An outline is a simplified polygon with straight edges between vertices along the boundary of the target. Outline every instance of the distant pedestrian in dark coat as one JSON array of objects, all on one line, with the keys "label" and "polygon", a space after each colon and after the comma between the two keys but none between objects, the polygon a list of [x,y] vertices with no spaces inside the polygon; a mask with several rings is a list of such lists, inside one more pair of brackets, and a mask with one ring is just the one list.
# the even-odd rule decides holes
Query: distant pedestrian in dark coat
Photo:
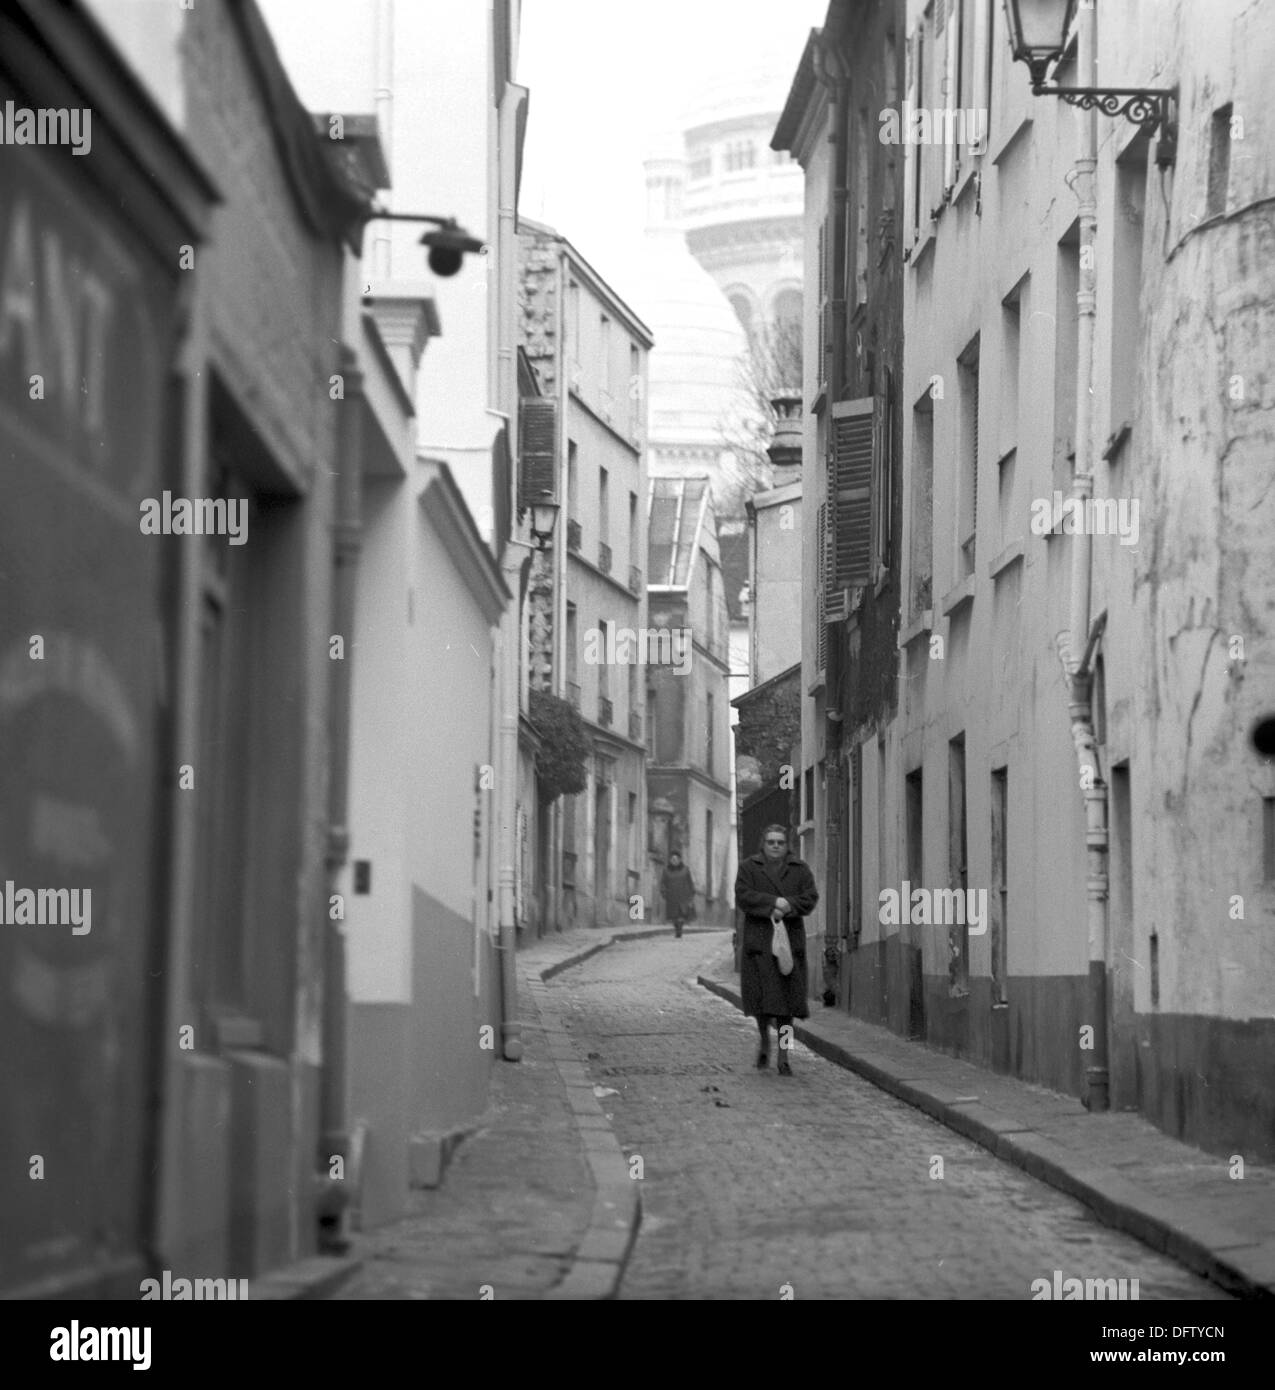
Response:
[{"label": "distant pedestrian in dark coat", "polygon": [[681,938],[683,924],[694,916],[694,902],[695,888],[690,870],[683,862],[679,853],[673,850],[669,857],[669,862],[662,875],[661,888],[667,917],[674,923],[676,937]]},{"label": "distant pedestrian in dark coat", "polygon": [[[808,1018],[806,956],[806,942],[803,917],[815,908],[819,896],[810,867],[789,852],[787,830],[778,824],[768,826],[763,833],[761,851],[740,863],[735,888],[735,905],[745,913],[741,970],[741,990],[744,1013],[756,1017],[761,1040],[756,1066],[761,1069],[769,1065],[769,1022],[773,1018],[783,1050],[792,1037],[782,1031],[790,1027],[793,1017]],[[773,927],[776,920],[783,920],[793,958],[793,970],[785,977],[772,950]],[[782,1051],[777,1068],[781,1075],[791,1075],[790,1060]]]}]

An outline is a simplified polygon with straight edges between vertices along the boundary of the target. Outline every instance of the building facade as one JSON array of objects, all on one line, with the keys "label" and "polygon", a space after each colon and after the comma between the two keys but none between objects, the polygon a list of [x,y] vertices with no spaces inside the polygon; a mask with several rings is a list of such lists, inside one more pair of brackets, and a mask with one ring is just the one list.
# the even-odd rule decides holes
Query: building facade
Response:
[{"label": "building facade", "polygon": [[555,903],[558,926],[600,926],[630,920],[650,898],[650,869],[646,847],[645,667],[636,637],[646,626],[646,433],[647,357],[653,343],[649,330],[566,239],[552,229],[523,218],[519,225],[521,347],[546,397],[556,402],[560,517],[546,565],[534,569],[533,650],[553,653],[536,661],[533,678],[579,710],[591,748],[585,790],[555,801],[546,831],[557,848],[544,856],[554,876],[545,897]]},{"label": "building facade", "polygon": [[658,874],[673,850],[680,852],[696,884],[696,912],[700,922],[723,925],[731,921],[731,901],[737,860],[732,815],[732,749],[729,742],[729,623],[709,478],[656,478],[650,484],[649,577],[648,588],[651,630],[668,636],[671,659],[652,663],[646,671],[648,715],[648,790],[651,808],[650,845]]},{"label": "building facade", "polygon": [[[811,209],[836,192],[837,164],[820,133],[848,97],[850,150],[870,151],[844,180],[849,232],[832,234],[847,267],[845,320],[835,273],[829,296],[807,293],[806,323],[847,363],[838,397],[867,395],[866,361],[894,373],[900,300],[903,349],[890,420],[907,466],[883,484],[895,509],[886,578],[851,603],[839,638],[835,589],[807,619],[804,664],[825,677],[804,727],[824,742],[813,801],[830,913],[847,913],[841,1004],[854,1013],[995,1069],[1083,1097],[1091,1109],[1138,1108],[1170,1132],[1217,1153],[1270,1154],[1271,969],[1262,944],[1274,857],[1267,635],[1270,497],[1253,491],[1253,461],[1270,440],[1269,357],[1271,284],[1249,252],[1270,237],[1270,159],[1242,143],[1275,25],[1235,4],[1204,16],[1155,0],[1121,10],[1080,6],[1055,82],[1177,88],[1177,138],[1031,94],[1028,71],[1012,63],[1000,9],[984,2],[833,5],[797,76],[779,137],[806,144],[808,245],[821,233]],[[818,408],[807,422],[808,461],[822,457]],[[836,507],[826,573],[840,565],[841,519]],[[846,793],[835,800],[834,748]]]}]

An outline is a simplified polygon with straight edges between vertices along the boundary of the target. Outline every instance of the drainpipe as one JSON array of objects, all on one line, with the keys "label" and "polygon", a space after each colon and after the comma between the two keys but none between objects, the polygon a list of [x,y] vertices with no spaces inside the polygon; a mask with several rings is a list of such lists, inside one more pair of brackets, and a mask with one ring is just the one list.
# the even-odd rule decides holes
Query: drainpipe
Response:
[{"label": "drainpipe", "polygon": [[[1092,708],[1093,656],[1105,622],[1105,614],[1091,629],[1092,539],[1086,523],[1071,536],[1072,552],[1070,631],[1060,637],[1059,648],[1069,687],[1069,714],[1085,808],[1087,859],[1086,883],[1089,975],[1089,1021],[1094,1031],[1092,1058],[1086,1069],[1085,1106],[1092,1112],[1107,1112],[1110,1103],[1107,1010],[1108,903],[1108,837],[1107,788],[1098,767]],[[1096,112],[1081,112],[1078,153],[1074,174],[1074,189],[1079,204],[1080,260],[1078,283],[1078,356],[1076,391],[1076,447],[1072,493],[1084,519],[1094,490],[1093,381],[1096,296],[1095,246],[1097,217],[1096,196],[1097,136]],[[1081,86],[1097,85],[1095,12],[1092,6],[1079,9],[1078,75]]]},{"label": "drainpipe", "polygon": [[[831,288],[831,357],[828,374],[826,411],[829,427],[827,450],[831,449],[831,406],[840,396],[845,375],[846,351],[846,261],[843,244],[849,195],[846,155],[849,129],[849,85],[847,68],[833,47],[821,42],[815,51],[817,77],[830,92],[830,136],[833,177],[830,184],[830,233],[833,245]],[[836,625],[828,641],[825,689],[825,758],[832,785],[827,799],[826,840],[827,897],[830,911],[825,918],[825,946],[831,925],[837,950],[844,953],[844,943],[852,931],[846,931],[849,902],[843,901],[848,883],[842,859],[845,853],[844,814],[848,804],[848,772],[843,765],[844,713],[842,627]],[[849,1005],[848,987],[844,1004]]]},{"label": "drainpipe", "polygon": [[[346,646],[345,659],[329,662],[329,738],[330,752],[327,856],[328,898],[324,905],[323,1065],[321,1099],[322,1167],[316,1177],[320,1194],[319,1215],[330,1223],[326,1244],[343,1249],[351,1199],[358,1186],[358,1154],[352,1151],[348,1100],[346,963],[343,924],[330,918],[326,903],[339,893],[349,848],[348,808],[349,786],[352,640],[355,618],[355,584],[361,541],[360,499],[362,447],[363,375],[357,368],[355,354],[343,346],[340,359],[346,397],[339,416],[340,428],[333,553],[333,631],[343,637]],[[327,1170],[327,1159],[340,1154],[347,1169],[344,1181],[332,1181]]]},{"label": "drainpipe", "polygon": [[[520,570],[524,561],[512,543],[506,549],[501,568],[513,598],[500,623],[502,677],[499,681],[500,716],[498,762],[498,941],[502,1050],[503,1059],[517,1063],[522,1057],[521,1025],[517,1017],[515,892],[517,853],[518,736],[522,639]],[[521,446],[517,435],[516,310],[517,247],[516,240],[516,198],[514,160],[507,155],[515,146],[514,124],[515,102],[507,85],[499,111],[501,149],[507,153],[499,164],[498,222],[495,271],[497,300],[495,317],[497,414],[504,413],[511,470],[509,506],[510,530],[517,528],[516,479]]]}]

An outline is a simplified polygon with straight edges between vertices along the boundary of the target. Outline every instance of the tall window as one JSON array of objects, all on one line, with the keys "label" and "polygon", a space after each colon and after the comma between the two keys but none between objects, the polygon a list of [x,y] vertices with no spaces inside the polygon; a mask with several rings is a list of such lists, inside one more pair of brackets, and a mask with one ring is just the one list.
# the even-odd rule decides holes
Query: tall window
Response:
[{"label": "tall window", "polygon": [[568,520],[578,520],[579,516],[578,495],[578,468],[577,445],[574,440],[568,440]]},{"label": "tall window", "polygon": [[714,819],[712,810],[706,810],[704,825],[705,849],[704,871],[702,883],[702,889],[706,904],[714,900]]},{"label": "tall window", "polygon": [[1109,376],[1111,409],[1108,460],[1114,465],[1119,462],[1116,447],[1123,447],[1126,431],[1131,429],[1134,415],[1143,335],[1141,296],[1146,193],[1149,141],[1142,135],[1135,139],[1116,164],[1115,206],[1113,222],[1113,267],[1112,358]]},{"label": "tall window", "polygon": [[1211,124],[1206,209],[1207,216],[1216,216],[1224,214],[1227,208],[1230,176],[1230,149],[1233,106],[1229,103],[1215,110]]},{"label": "tall window", "polygon": [[[965,743],[963,733],[949,742],[949,888],[964,895],[968,882],[965,769]],[[949,962],[949,989],[953,996],[968,995],[969,959],[968,921],[958,922],[952,921],[948,928]]]},{"label": "tall window", "polygon": [[631,567],[640,567],[640,551],[639,544],[640,534],[636,492],[629,491],[629,562]]},{"label": "tall window", "polygon": [[715,772],[714,761],[715,748],[714,743],[714,726],[715,716],[713,692],[707,692],[706,697],[706,715],[705,769],[709,776],[713,776]]},{"label": "tall window", "polygon": [[712,171],[712,154],[711,147],[701,146],[692,150],[690,154],[688,175],[690,180],[695,181],[710,178]]},{"label": "tall window", "polygon": [[910,542],[911,596],[912,617],[916,617],[933,606],[933,480],[934,462],[933,399],[928,389],[913,406],[913,445]]},{"label": "tall window", "polygon": [[1065,495],[1070,494],[1075,451],[1076,387],[1078,345],[1078,302],[1080,260],[1079,227],[1076,221],[1059,242],[1055,328],[1054,393],[1054,435],[1052,487]]},{"label": "tall window", "polygon": [[723,164],[725,172],[736,172],[754,168],[756,161],[756,148],[754,142],[747,140],[736,140],[725,145]]},{"label": "tall window", "polygon": [[629,351],[629,375],[628,392],[630,407],[630,432],[634,435],[638,434],[641,426],[643,391],[641,373],[641,360],[639,348],[631,343]]},{"label": "tall window", "polygon": [[579,647],[577,613],[576,605],[569,602],[566,606],[566,675],[568,687],[568,697],[578,710],[580,706],[580,693],[578,664],[579,658]]},{"label": "tall window", "polygon": [[1012,537],[1019,524],[1016,489],[1020,416],[1021,345],[1024,299],[1029,288],[1025,275],[1002,302],[1002,339],[998,455],[998,536],[1002,545]]},{"label": "tall window", "polygon": [[1008,769],[1003,767],[992,771],[991,798],[991,856],[992,878],[990,899],[992,974],[993,1002],[1002,1004],[1007,1002],[1008,856],[1007,850],[1008,832]]},{"label": "tall window", "polygon": [[600,384],[603,395],[609,401],[612,394],[612,372],[611,355],[612,351],[611,332],[611,319],[605,314],[601,314],[600,320],[599,366],[600,370]]},{"label": "tall window", "polygon": [[598,533],[601,540],[605,543],[609,538],[609,471],[603,466],[599,471],[599,496]]},{"label": "tall window", "polygon": [[979,348],[977,337],[961,356],[959,363],[960,407],[958,458],[960,462],[960,495],[958,499],[958,542],[961,549],[961,577],[973,575],[975,566],[978,513],[979,435]]}]

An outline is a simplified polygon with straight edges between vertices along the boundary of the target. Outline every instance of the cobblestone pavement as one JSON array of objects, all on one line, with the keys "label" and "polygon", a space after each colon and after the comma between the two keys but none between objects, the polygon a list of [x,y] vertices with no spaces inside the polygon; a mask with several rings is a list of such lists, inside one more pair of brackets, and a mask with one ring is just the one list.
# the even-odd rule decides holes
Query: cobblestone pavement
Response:
[{"label": "cobblestone pavement", "polygon": [[550,982],[569,1028],[598,1088],[625,1154],[642,1157],[642,1224],[619,1296],[629,1299],[778,1298],[786,1284],[796,1299],[847,1298],[1029,1299],[1034,1278],[1138,1279],[1140,1299],[1219,1299],[1226,1294],[1135,1240],[1104,1227],[1080,1205],[853,1074],[795,1045],[792,1078],[755,1070],[755,1024],[693,982],[696,970],[721,955],[725,936],[701,934],[680,939],[658,938],[615,945]]}]

